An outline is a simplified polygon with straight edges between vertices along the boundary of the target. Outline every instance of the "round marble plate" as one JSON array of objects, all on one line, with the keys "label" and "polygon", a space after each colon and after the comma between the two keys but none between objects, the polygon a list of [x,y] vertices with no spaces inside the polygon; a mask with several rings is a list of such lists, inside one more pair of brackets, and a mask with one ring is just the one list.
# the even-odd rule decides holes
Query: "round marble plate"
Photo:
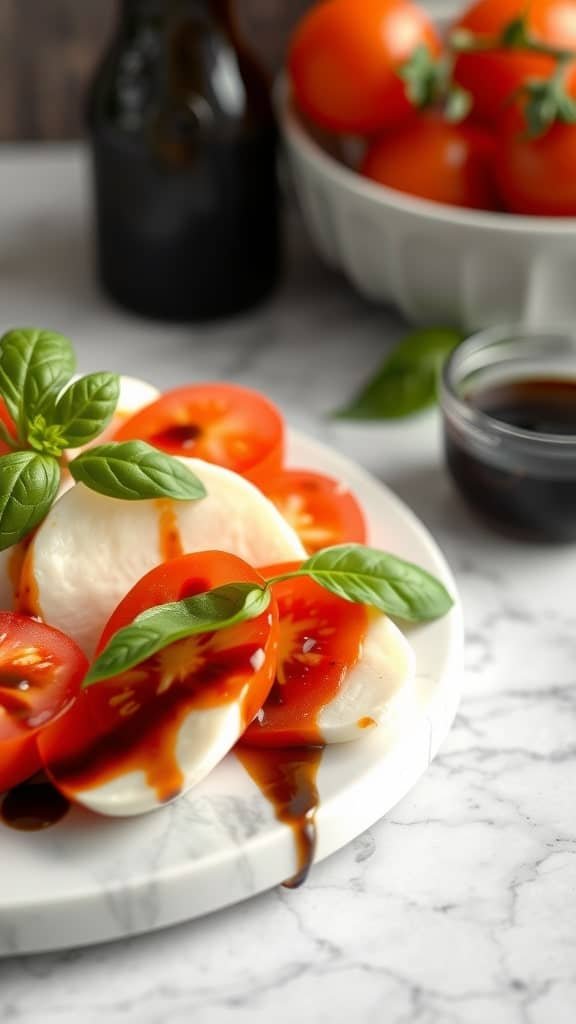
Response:
[{"label": "round marble plate", "polygon": [[[0,825],[0,955],[51,950],[100,942],[152,930],[202,915],[277,885],[295,873],[296,856],[292,831],[281,822],[233,754],[201,785],[175,803],[140,819],[110,820],[74,808],[60,824],[43,832],[23,833]],[[458,604],[444,620],[409,630],[417,658],[418,711],[413,721],[396,736],[378,728],[357,742],[326,749],[319,768],[318,861],[337,850],[378,820],[405,795],[428,766],[452,724],[458,702],[462,647],[461,613]],[[290,442],[290,464],[322,470],[347,482],[359,497],[368,517],[372,543],[415,562],[440,576],[455,595],[454,581],[439,549],[419,521],[387,488],[340,455],[306,438],[293,435]]]}]

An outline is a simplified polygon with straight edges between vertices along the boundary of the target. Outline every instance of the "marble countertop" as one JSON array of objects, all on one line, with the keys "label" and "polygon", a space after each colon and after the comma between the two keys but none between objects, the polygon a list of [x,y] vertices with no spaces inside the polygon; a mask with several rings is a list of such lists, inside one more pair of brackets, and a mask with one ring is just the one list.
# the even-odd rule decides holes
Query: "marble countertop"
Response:
[{"label": "marble countertop", "polygon": [[453,567],[463,599],[468,628],[462,710],[441,754],[411,794],[372,830],[313,870],[306,887],[296,892],[277,890],[192,924],[98,948],[0,961],[0,1021],[6,1024],[180,1024],[258,1024],[265,1021],[369,1024],[571,1024],[576,1018],[576,621],[573,593],[576,549],[524,545],[496,538],[473,520],[456,495],[443,469],[436,414],[389,426],[365,427],[332,423],[325,415],[353,392],[406,328],[392,313],[367,306],[321,266],[310,251],[296,219],[291,224],[288,268],[284,285],[270,305],[237,321],[201,328],[164,327],[138,320],[107,305],[94,286],[90,268],[83,165],[75,148],[18,149],[0,148],[0,327],[32,323],[61,330],[75,339],[84,370],[103,368],[138,374],[167,387],[195,378],[226,378],[260,387],[282,406],[291,423],[357,459],[399,493],[435,534]]}]

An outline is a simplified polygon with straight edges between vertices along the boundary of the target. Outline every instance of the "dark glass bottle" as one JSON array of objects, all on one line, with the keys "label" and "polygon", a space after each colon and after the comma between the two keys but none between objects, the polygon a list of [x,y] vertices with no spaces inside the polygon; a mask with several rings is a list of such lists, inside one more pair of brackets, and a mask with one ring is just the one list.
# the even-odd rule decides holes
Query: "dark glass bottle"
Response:
[{"label": "dark glass bottle", "polygon": [[89,116],[95,185],[97,258],[100,281],[108,294],[121,304],[144,315],[173,320],[194,320],[233,314],[249,307],[267,295],[277,280],[279,265],[279,238],[275,127],[266,78],[239,38],[230,0],[122,0],[118,32],[96,76],[90,99]]}]

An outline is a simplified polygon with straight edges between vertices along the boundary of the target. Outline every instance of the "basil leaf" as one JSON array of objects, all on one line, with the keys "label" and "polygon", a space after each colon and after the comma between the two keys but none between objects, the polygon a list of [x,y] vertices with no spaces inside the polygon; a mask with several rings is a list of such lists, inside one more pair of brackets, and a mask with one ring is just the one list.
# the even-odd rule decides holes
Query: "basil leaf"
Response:
[{"label": "basil leaf", "polygon": [[75,355],[70,341],[60,334],[36,329],[14,329],[0,338],[0,392],[23,440],[25,436],[27,423],[54,405],[62,386],[71,378],[75,368]]},{"label": "basil leaf", "polygon": [[422,410],[436,403],[439,373],[446,358],[465,336],[454,329],[433,328],[417,331],[401,341],[388,357],[374,378],[349,405],[336,413],[337,418],[363,420],[372,420],[400,418]]},{"label": "basil leaf", "polygon": [[52,420],[59,425],[68,447],[79,447],[91,441],[99,435],[110,422],[117,407],[120,390],[119,377],[114,374],[101,372],[85,376],[74,382],[61,394],[54,408]]},{"label": "basil leaf", "polygon": [[0,440],[10,449],[18,450],[19,444],[10,431],[4,422],[0,418]]},{"label": "basil leaf", "polygon": [[18,451],[0,457],[0,550],[5,550],[25,537],[43,520],[56,497],[60,481],[60,468],[56,459],[29,451]]},{"label": "basil leaf", "polygon": [[27,438],[28,446],[40,453],[59,458],[67,446],[67,440],[63,435],[59,424],[48,424],[45,417],[40,413],[28,424],[27,431]]},{"label": "basil leaf", "polygon": [[206,492],[203,484],[183,463],[141,441],[130,441],[101,445],[82,453],[69,464],[69,470],[76,481],[103,495],[124,500],[139,500],[165,497],[177,500],[195,500],[205,497]]},{"label": "basil leaf", "polygon": [[320,551],[305,562],[299,571],[333,593],[349,601],[371,606],[391,616],[414,622],[432,620],[448,613],[454,602],[441,582],[426,571],[393,555],[360,545],[341,545]]},{"label": "basil leaf", "polygon": [[271,595],[269,589],[250,583],[238,583],[226,585],[181,601],[151,608],[136,618],[132,624],[116,633],[92,666],[83,683],[83,689],[127,671],[174,643],[192,636],[216,631],[256,617],[263,613],[269,605]]}]

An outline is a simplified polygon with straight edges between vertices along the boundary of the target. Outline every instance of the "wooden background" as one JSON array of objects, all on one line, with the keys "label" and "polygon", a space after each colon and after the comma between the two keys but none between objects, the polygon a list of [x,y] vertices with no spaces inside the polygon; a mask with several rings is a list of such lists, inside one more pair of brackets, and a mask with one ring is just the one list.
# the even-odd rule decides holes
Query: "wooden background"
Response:
[{"label": "wooden background", "polygon": [[[81,108],[86,83],[98,57],[110,35],[119,0],[0,0],[0,139],[59,139],[76,137],[81,131]],[[247,33],[271,70],[280,64],[290,29],[311,0],[236,0],[238,13]]]}]

